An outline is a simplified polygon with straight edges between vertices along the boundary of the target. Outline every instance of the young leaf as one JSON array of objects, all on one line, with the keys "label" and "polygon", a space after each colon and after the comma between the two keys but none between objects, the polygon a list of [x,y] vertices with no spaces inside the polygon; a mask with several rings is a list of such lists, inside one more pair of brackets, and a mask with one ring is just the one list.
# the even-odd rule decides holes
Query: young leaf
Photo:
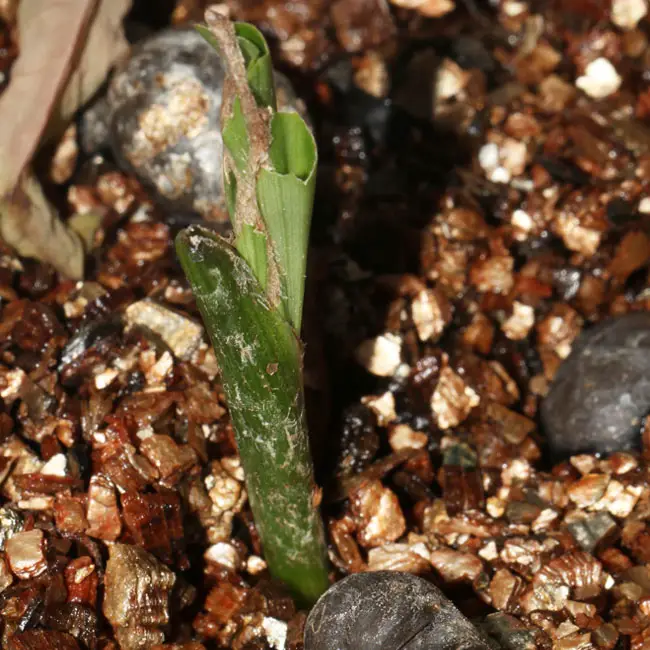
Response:
[{"label": "young leaf", "polygon": [[[256,241],[250,235],[255,232],[266,234],[256,195],[256,179],[269,154],[270,142],[269,119],[275,107],[273,75],[269,51],[264,39],[257,29],[244,23],[233,24],[215,11],[208,10],[205,15],[211,31],[210,43],[217,42],[217,47],[228,68],[222,106],[222,120],[224,139],[224,172],[227,200],[235,233],[235,246],[253,266],[252,271],[266,289],[268,298],[273,306],[281,304],[281,276],[273,249],[273,242],[265,236],[267,252],[262,256],[259,237]],[[265,103],[260,109],[259,103]]]},{"label": "young leaf", "polygon": [[253,25],[246,23],[235,23],[234,29],[245,60],[249,85],[259,107],[265,107],[277,111],[272,63],[269,48],[262,34]]},{"label": "young leaf", "polygon": [[221,54],[221,50],[219,42],[216,37],[209,28],[201,24],[195,24],[194,27],[200,34],[215,50]]},{"label": "young leaf", "polygon": [[222,135],[224,143],[233,159],[234,162],[240,172],[245,172],[247,164],[250,147],[249,139],[245,121],[241,108],[241,102],[237,97],[233,103],[232,115],[223,126],[222,131]]},{"label": "young leaf", "polygon": [[[234,23],[234,29],[240,49],[244,57],[247,73],[247,77],[253,94],[259,107],[266,107],[276,110],[276,101],[270,52],[266,41],[260,32],[253,25],[246,23]],[[213,48],[223,55],[222,49],[218,39],[209,29],[202,25],[195,25],[196,29]]]},{"label": "young leaf", "polygon": [[312,604],[328,586],[326,550],[322,525],[314,500],[315,492],[305,419],[301,367],[301,347],[292,327],[277,310],[270,305],[263,290],[244,261],[230,245],[210,231],[193,226],[179,235],[176,241],[177,254],[191,285],[215,351],[245,473],[247,488],[256,526],[264,545],[264,554],[272,575],[286,583],[302,605]]},{"label": "young leaf", "polygon": [[257,195],[262,217],[274,244],[274,249],[281,272],[281,279],[283,286],[283,300],[288,315],[298,333],[301,327],[308,242],[315,188],[316,148],[312,134],[298,113],[278,113],[273,116],[271,126],[272,140],[270,156],[274,169],[261,169],[257,182]]},{"label": "young leaf", "polygon": [[268,278],[267,241],[267,236],[263,233],[257,230],[248,224],[244,224],[237,239],[236,246],[237,250],[242,257],[248,264],[263,290],[266,290]]}]

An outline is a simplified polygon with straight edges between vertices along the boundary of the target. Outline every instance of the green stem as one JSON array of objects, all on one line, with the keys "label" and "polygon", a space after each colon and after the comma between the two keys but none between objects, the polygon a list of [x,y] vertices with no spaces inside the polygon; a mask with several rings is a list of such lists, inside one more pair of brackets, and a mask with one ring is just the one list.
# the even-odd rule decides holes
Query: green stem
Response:
[{"label": "green stem", "polygon": [[269,301],[247,264],[229,244],[206,229],[194,227],[179,234],[176,243],[178,256],[189,280],[214,347],[244,469],[249,499],[270,573],[286,584],[301,605],[310,606],[328,587],[327,555],[322,522],[318,512],[318,492],[314,482],[304,410],[302,372],[302,348],[291,325]]}]

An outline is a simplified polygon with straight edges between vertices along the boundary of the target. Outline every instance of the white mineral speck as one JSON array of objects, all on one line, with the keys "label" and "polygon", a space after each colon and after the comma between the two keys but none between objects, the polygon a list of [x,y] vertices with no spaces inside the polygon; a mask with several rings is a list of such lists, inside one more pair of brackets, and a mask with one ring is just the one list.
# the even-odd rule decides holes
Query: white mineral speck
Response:
[{"label": "white mineral speck", "polygon": [[491,181],[495,183],[500,183],[504,184],[509,182],[511,178],[510,172],[503,167],[499,166],[494,169],[488,176]]},{"label": "white mineral speck", "polygon": [[108,368],[95,375],[94,380],[95,386],[98,390],[102,390],[110,385],[118,375],[120,373],[114,368]]},{"label": "white mineral speck", "polygon": [[66,456],[62,453],[58,453],[51,457],[40,470],[40,473],[46,475],[50,476],[65,477],[66,475],[67,463]]},{"label": "white mineral speck", "polygon": [[373,411],[377,417],[379,426],[386,426],[397,418],[394,395],[389,390],[382,395],[376,396],[363,397],[361,401]]},{"label": "white mineral speck", "polygon": [[638,207],[638,211],[643,214],[650,214],[650,197],[646,197],[640,200]]},{"label": "white mineral speck", "polygon": [[287,634],[287,623],[271,617],[264,617],[262,623],[262,627],[269,643],[275,650],[284,650],[286,644]]},{"label": "white mineral speck", "polygon": [[428,435],[419,431],[414,431],[411,427],[406,424],[397,424],[391,431],[389,435],[389,444],[394,451],[399,451],[403,449],[422,449],[428,444]]},{"label": "white mineral speck", "polygon": [[481,167],[486,171],[492,170],[499,165],[499,151],[498,146],[494,143],[487,143],[480,149],[478,156]]},{"label": "white mineral speck", "polygon": [[143,441],[153,436],[155,433],[152,427],[147,425],[137,431],[136,435],[139,440]]},{"label": "white mineral speck", "polygon": [[240,558],[236,549],[230,544],[223,542],[218,542],[206,550],[204,556],[207,561],[211,561],[235,571],[239,568]]},{"label": "white mineral speck", "polygon": [[577,79],[576,86],[594,99],[602,99],[616,92],[619,88],[621,84],[621,78],[612,64],[606,59],[601,57],[590,63],[586,66],[585,74]]},{"label": "white mineral speck", "polygon": [[377,376],[388,377],[393,375],[399,366],[401,361],[401,351],[402,343],[400,337],[393,334],[388,333],[365,341],[356,349],[356,355],[358,362],[372,374]]},{"label": "white mineral speck", "polygon": [[463,90],[469,79],[469,73],[464,70],[460,66],[450,59],[445,59],[442,63],[438,72],[436,83],[436,97],[440,100],[448,100],[453,98]]},{"label": "white mineral speck", "polygon": [[516,17],[524,13],[528,9],[527,5],[523,2],[514,1],[510,1],[504,3],[502,7],[503,11],[507,16],[512,17]]},{"label": "white mineral speck", "polygon": [[533,229],[534,224],[530,216],[525,211],[520,209],[515,209],[512,215],[511,221],[512,225],[518,228],[527,232]]},{"label": "white mineral speck", "polygon": [[524,340],[533,326],[535,321],[534,307],[515,301],[513,303],[513,313],[502,325],[502,330],[509,339],[514,340]]},{"label": "white mineral speck", "polygon": [[260,557],[255,555],[251,555],[247,560],[246,567],[247,572],[252,575],[256,575],[260,573],[266,569],[267,565],[265,561]]},{"label": "white mineral speck", "polygon": [[648,11],[648,4],[647,0],[613,0],[612,5],[611,14],[612,22],[619,27],[626,30],[631,30],[635,28],[641,19],[645,17]]}]

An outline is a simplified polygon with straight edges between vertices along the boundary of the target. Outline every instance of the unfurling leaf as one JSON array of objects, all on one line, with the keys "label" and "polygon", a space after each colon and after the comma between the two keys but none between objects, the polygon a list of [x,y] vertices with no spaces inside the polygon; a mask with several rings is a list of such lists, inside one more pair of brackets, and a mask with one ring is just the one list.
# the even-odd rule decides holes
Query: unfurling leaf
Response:
[{"label": "unfurling leaf", "polygon": [[272,140],[270,155],[274,170],[262,169],[258,178],[257,194],[262,216],[274,245],[274,250],[280,267],[284,301],[288,315],[295,329],[299,332],[301,327],[309,234],[315,189],[316,147],[312,134],[298,113],[276,113],[271,124]]},{"label": "unfurling leaf", "polygon": [[264,38],[257,28],[247,23],[235,23],[234,29],[242,52],[244,56],[247,71],[247,75],[250,88],[257,102],[258,107],[277,110],[274,84],[272,63],[269,48]]},{"label": "unfurling leaf", "polygon": [[[277,112],[272,68],[268,46],[258,30],[247,23],[234,23],[234,33],[238,50],[233,57],[233,37],[219,37],[203,27],[198,27],[199,31],[227,60],[231,77],[235,82],[231,97],[225,98],[222,119],[224,143],[227,155],[224,167],[227,203],[235,231],[235,247],[248,262],[260,283],[267,291],[270,301],[278,306],[298,333],[301,327],[308,243],[314,196],[317,152],[313,135],[299,114],[294,112]],[[227,30],[216,20],[217,28],[227,35]],[[252,233],[256,233],[257,244],[252,246]],[[236,189],[245,190],[253,185],[255,193]],[[263,242],[267,245],[263,255],[261,246]]]}]

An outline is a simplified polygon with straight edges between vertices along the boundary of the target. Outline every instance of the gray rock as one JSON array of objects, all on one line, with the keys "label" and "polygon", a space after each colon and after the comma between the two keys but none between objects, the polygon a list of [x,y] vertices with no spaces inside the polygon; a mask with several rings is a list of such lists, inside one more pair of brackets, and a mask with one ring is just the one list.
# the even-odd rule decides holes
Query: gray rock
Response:
[{"label": "gray rock", "polygon": [[644,417],[650,409],[650,313],[639,312],[613,318],[583,332],[575,342],[571,354],[561,365],[549,392],[541,407],[541,420],[552,455],[557,459],[580,453],[605,453],[638,448],[640,444],[640,429]]},{"label": "gray rock", "polygon": [[410,574],[389,571],[352,574],[332,586],[316,603],[307,620],[305,632],[305,650],[489,650],[490,646],[482,635],[443,594],[437,587],[423,579]]},{"label": "gray rock", "polygon": [[[220,113],[225,72],[218,54],[193,27],[164,30],[138,44],[129,60],[119,69],[110,81],[107,94],[84,113],[80,126],[81,147],[88,152],[109,147],[121,166],[135,173],[143,183],[151,189],[163,207],[175,212],[197,213],[210,220],[220,220],[224,214],[222,171],[223,144],[220,125]],[[302,108],[288,79],[276,72],[278,107],[287,110],[298,110]]]}]

